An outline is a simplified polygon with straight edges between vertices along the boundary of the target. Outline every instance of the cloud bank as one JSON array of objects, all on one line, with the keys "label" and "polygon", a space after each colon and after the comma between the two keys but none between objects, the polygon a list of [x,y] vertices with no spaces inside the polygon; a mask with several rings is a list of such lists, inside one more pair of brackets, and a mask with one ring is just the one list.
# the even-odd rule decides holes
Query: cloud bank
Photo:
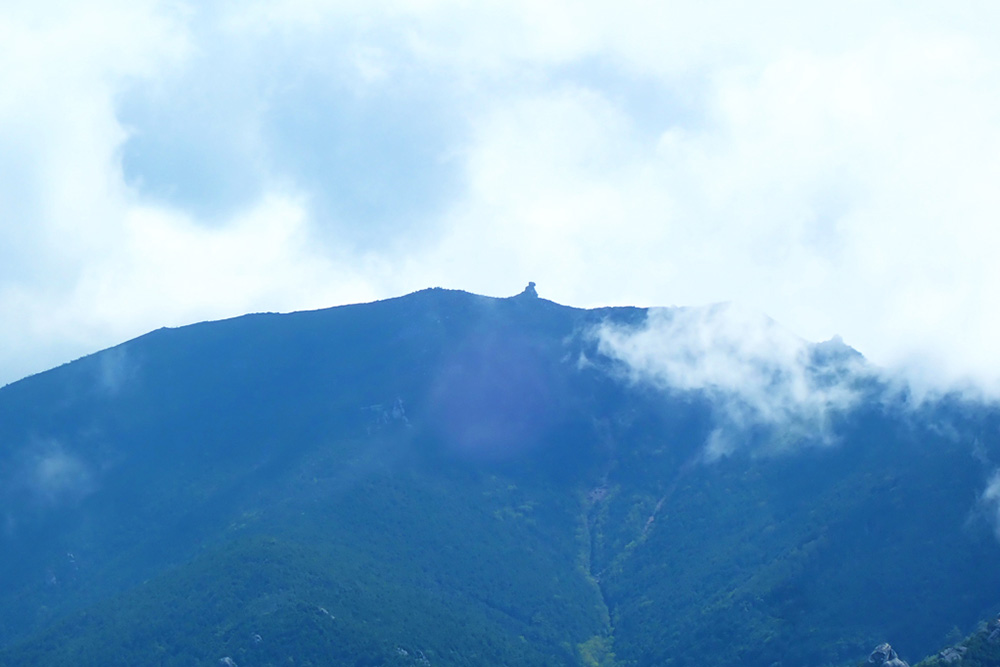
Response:
[{"label": "cloud bank", "polygon": [[860,397],[857,380],[868,373],[860,357],[835,340],[823,345],[831,353],[823,360],[812,345],[788,332],[767,317],[729,303],[701,308],[650,309],[641,328],[606,324],[595,330],[599,352],[621,363],[630,380],[673,392],[699,392],[711,398],[717,425],[706,442],[705,455],[711,461],[750,444],[754,433],[766,430],[764,442],[755,444],[774,451],[803,444],[829,444],[834,441],[833,416],[850,408]]},{"label": "cloud bank", "polygon": [[1000,317],[989,305],[1000,286],[995,212],[1000,206],[1000,92],[1000,14],[988,3],[767,3],[546,3],[439,0],[282,0],[263,2],[156,0],[43,1],[0,8],[0,347],[0,384],[155,328],[256,310],[291,310],[385,297],[435,285],[508,296],[533,279],[543,296],[578,306],[700,304],[731,300],[768,314],[811,341],[839,334],[880,366],[903,370],[911,381],[934,387],[973,383],[992,396],[1000,395]]}]

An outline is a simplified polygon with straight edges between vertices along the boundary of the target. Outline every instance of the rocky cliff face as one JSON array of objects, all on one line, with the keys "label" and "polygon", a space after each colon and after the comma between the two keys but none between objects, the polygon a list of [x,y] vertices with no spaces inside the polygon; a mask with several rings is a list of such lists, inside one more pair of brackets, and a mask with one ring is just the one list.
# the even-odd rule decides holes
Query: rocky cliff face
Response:
[{"label": "rocky cliff face", "polygon": [[875,648],[868,659],[867,664],[879,667],[909,667],[908,663],[900,659],[894,649],[888,643],[884,643]]}]

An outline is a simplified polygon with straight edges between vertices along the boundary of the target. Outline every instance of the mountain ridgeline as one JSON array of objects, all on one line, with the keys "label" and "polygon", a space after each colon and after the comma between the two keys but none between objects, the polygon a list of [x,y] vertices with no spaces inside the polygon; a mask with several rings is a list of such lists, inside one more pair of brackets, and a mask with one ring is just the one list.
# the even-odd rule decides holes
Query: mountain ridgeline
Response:
[{"label": "mountain ridgeline", "polygon": [[[855,665],[886,640],[911,665],[962,637],[1000,609],[1000,548],[988,489],[1000,460],[1000,419],[995,408],[952,396],[915,405],[872,374],[858,354],[838,341],[801,347],[791,371],[778,353],[722,375],[711,369],[692,382],[690,349],[663,372],[640,369],[634,332],[646,332],[655,317],[670,323],[650,358],[654,364],[680,346],[678,325],[696,311],[625,308],[579,310],[538,298],[533,289],[505,300],[434,288],[387,301],[290,314],[261,314],[155,332],[0,389],[0,666],[18,665],[706,665],[793,666]],[[751,367],[754,393],[739,393]]]}]

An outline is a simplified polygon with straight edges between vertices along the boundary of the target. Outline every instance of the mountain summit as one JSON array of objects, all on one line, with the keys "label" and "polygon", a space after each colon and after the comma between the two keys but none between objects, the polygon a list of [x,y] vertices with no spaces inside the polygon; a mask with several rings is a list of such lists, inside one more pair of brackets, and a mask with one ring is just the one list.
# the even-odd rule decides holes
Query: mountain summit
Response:
[{"label": "mountain summit", "polygon": [[912,663],[995,609],[1000,578],[994,509],[984,492],[1000,460],[997,411],[953,397],[913,406],[888,389],[858,354],[838,341],[811,346],[774,323],[722,304],[701,309],[569,308],[538,297],[531,282],[518,297],[503,300],[436,288],[385,301],[287,315],[261,314],[155,332],[0,389],[0,665],[50,664],[649,665],[853,665],[887,639]]}]

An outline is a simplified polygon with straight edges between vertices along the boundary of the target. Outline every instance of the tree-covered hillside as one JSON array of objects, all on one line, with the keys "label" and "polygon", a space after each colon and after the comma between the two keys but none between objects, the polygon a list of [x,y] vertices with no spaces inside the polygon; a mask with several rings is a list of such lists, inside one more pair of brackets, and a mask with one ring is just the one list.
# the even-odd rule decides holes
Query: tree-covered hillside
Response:
[{"label": "tree-covered hillside", "polygon": [[[603,324],[631,331],[647,322],[645,309],[572,309],[526,294],[505,300],[435,289],[388,301],[288,315],[263,314],[153,333],[0,389],[0,665],[78,664],[399,665],[849,665],[885,639],[910,659],[935,651],[957,627],[967,632],[1000,601],[999,548],[980,500],[998,455],[996,412],[952,398],[914,407],[868,374],[849,379],[859,399],[825,416],[823,441],[793,423],[743,424],[749,446],[708,457],[705,447],[726,419],[717,392],[644,382],[606,352],[596,333]],[[851,350],[814,348],[808,372],[820,378],[844,373]]]}]

